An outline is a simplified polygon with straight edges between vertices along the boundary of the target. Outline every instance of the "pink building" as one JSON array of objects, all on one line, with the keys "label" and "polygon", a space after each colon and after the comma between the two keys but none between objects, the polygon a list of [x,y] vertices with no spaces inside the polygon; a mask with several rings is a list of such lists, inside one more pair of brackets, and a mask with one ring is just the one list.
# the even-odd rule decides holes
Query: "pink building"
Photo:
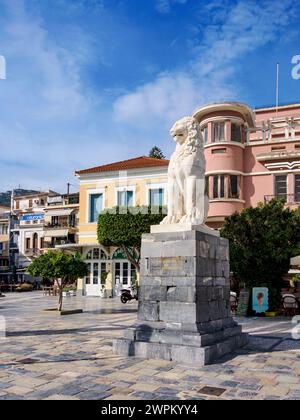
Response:
[{"label": "pink building", "polygon": [[245,104],[234,102],[213,104],[202,107],[195,112],[194,116],[199,122],[204,136],[207,165],[207,189],[210,198],[209,225],[216,228],[222,226],[225,217],[250,206],[255,206],[260,202],[266,202],[275,197],[285,199],[288,206],[295,208],[300,204],[300,104],[260,109],[253,110]]}]

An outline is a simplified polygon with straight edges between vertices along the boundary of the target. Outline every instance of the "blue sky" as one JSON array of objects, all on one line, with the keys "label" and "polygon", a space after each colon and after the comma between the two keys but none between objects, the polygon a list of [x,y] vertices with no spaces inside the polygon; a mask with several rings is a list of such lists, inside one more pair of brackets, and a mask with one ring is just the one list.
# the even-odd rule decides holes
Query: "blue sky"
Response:
[{"label": "blue sky", "polygon": [[20,185],[25,188],[64,190],[68,181],[76,186],[75,170],[146,154],[154,144],[160,146],[168,157],[173,146],[168,129],[176,119],[191,114],[194,109],[206,103],[224,100],[237,100],[256,106],[273,104],[275,100],[275,73],[276,61],[281,63],[281,102],[300,102],[300,80],[292,80],[292,56],[300,54],[300,13],[297,1],[287,0],[210,0],[0,0],[0,54],[5,57],[7,65],[7,80],[0,80],[0,166],[1,172],[0,191]]}]

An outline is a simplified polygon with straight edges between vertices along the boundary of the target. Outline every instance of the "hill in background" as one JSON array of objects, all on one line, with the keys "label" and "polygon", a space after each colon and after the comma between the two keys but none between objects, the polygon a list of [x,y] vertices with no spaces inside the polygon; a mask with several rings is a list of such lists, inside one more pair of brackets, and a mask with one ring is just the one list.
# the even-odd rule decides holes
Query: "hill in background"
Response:
[{"label": "hill in background", "polygon": [[[10,207],[11,203],[11,191],[8,191],[4,193],[0,193],[0,205]],[[38,193],[38,191],[32,190],[20,189],[16,189],[15,191],[14,189],[14,194],[18,196],[33,194]]]}]

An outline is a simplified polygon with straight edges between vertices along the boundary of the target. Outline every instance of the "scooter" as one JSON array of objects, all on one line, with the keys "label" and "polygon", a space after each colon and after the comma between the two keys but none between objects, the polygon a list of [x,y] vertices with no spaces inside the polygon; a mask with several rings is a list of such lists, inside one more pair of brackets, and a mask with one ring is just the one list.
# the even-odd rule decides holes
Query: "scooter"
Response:
[{"label": "scooter", "polygon": [[130,289],[125,289],[121,290],[121,298],[120,298],[122,303],[125,304],[130,301],[135,300],[139,301],[138,300],[138,296],[137,292],[133,291]]}]

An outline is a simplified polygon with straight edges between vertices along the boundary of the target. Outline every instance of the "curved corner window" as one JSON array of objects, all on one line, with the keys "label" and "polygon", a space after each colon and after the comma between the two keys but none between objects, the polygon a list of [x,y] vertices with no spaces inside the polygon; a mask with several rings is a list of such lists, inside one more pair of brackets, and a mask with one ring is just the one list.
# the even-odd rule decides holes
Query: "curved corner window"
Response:
[{"label": "curved corner window", "polygon": [[220,142],[225,141],[225,123],[223,122],[218,122],[213,124],[213,142]]},{"label": "curved corner window", "polygon": [[227,175],[222,174],[216,175],[206,177],[206,191],[208,194],[209,198],[214,200],[226,198],[229,199],[240,199],[240,181],[241,177],[238,175]]},{"label": "curved corner window", "polygon": [[205,128],[204,126],[201,131],[202,131],[203,141],[204,141],[204,145],[208,144],[208,127],[206,124]]},{"label": "curved corner window", "polygon": [[231,126],[231,141],[236,142],[242,142],[242,128],[240,124],[232,123]]},{"label": "curved corner window", "polygon": [[213,197],[214,199],[223,198],[225,197],[225,176],[223,175],[218,175],[213,177]]},{"label": "curved corner window", "polygon": [[238,176],[234,175],[230,175],[229,180],[229,186],[228,197],[234,199],[238,199],[240,198],[239,187]]}]

